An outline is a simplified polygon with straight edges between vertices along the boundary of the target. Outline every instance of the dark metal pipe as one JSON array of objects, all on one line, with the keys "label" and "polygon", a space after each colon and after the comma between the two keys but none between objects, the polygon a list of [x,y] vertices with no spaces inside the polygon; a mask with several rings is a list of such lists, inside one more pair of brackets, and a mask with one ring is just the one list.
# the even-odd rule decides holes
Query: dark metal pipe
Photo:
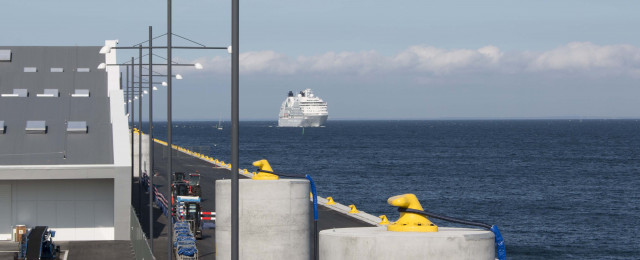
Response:
[{"label": "dark metal pipe", "polygon": [[[127,65],[126,70],[126,89],[125,94],[126,92],[126,98],[125,102],[126,106],[126,114],[129,114],[129,105],[130,107],[129,98],[129,68]],[[131,192],[133,192],[134,188],[134,177],[133,158],[133,152],[132,152],[132,156],[131,161],[132,165],[131,166]],[[130,140],[132,143],[133,139],[133,135],[131,135],[131,138]],[[132,206],[133,204],[133,197],[131,200]],[[132,151],[134,150],[132,146]]]},{"label": "dark metal pipe", "polygon": [[[126,110],[126,114],[130,113],[129,112],[129,66],[126,66],[126,83],[125,100],[126,104],[125,108]],[[133,174],[132,177],[133,179]]]},{"label": "dark metal pipe", "polygon": [[[131,120],[131,174],[133,179],[134,177],[135,166],[134,153],[134,140],[135,114],[135,105],[134,107],[135,102],[133,85],[134,85],[132,82],[131,87],[131,96],[130,94],[131,102],[130,116]],[[132,66],[131,73],[131,80],[133,81],[135,77],[134,75],[134,71],[135,71]],[[140,196],[140,189],[138,189],[138,199]],[[132,56],[131,61],[133,65],[134,59]],[[139,199],[138,201],[138,209],[140,208]],[[127,68],[127,73],[128,71],[128,66]]]},{"label": "dark metal pipe", "polygon": [[232,0],[232,85],[231,94],[232,92],[231,111],[231,161],[232,165],[231,172],[231,260],[239,260],[239,182],[238,177],[239,155],[239,0]]},{"label": "dark metal pipe", "polygon": [[[138,106],[139,118],[138,131],[139,129],[138,136],[138,150],[139,154],[138,159],[138,176],[139,174],[138,180],[141,181],[142,171],[142,128],[142,85],[143,84],[139,83],[138,94],[139,99]],[[142,48],[140,45],[139,50],[139,82],[142,82]],[[138,196],[139,200],[139,206],[138,208],[140,212],[140,217],[142,213],[141,208],[141,197],[143,196]]]},{"label": "dark metal pipe", "polygon": [[318,219],[314,220],[314,232],[313,236],[314,250],[314,255],[313,259],[315,260],[319,260],[319,242],[318,225]]},{"label": "dark metal pipe", "polygon": [[[148,174],[150,182],[149,195],[149,244],[152,253],[153,251],[153,223],[153,205],[154,187],[153,183],[154,167],[154,152],[153,145],[154,147],[153,130],[153,88],[151,80],[149,80],[149,129],[148,133],[149,141],[149,167],[150,171]],[[149,70],[152,71],[152,33],[152,26],[149,26]]]},{"label": "dark metal pipe", "polygon": [[[170,184],[172,180],[172,156],[173,152],[172,145],[172,76],[172,66],[171,62],[172,58],[172,47],[171,49],[172,41],[172,4],[171,0],[167,0],[167,47],[167,76],[167,89],[168,93],[167,98],[167,119],[168,123],[167,130],[167,140],[169,153],[168,164],[168,172],[167,179],[169,183],[167,186],[167,195],[171,198],[171,186]],[[173,260],[173,240],[173,216],[170,214],[168,237],[168,260]],[[173,204],[171,199],[170,202],[170,212],[173,208]]]}]

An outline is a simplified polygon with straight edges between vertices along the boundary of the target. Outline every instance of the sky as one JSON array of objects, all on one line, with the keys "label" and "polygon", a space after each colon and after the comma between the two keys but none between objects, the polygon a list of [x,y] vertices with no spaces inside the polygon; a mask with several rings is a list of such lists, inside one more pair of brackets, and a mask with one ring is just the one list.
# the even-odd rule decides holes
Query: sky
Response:
[{"label": "sky", "polygon": [[[469,1],[399,1],[359,0],[347,1],[241,0],[240,5],[240,120],[276,120],[279,109],[289,90],[296,92],[309,87],[328,103],[329,119],[444,119],[529,118],[640,118],[640,34],[636,33],[640,20],[640,1],[503,0]],[[148,40],[148,26],[153,26],[154,36],[165,35],[167,28],[167,1],[142,0],[78,1],[33,1],[3,1],[0,19],[0,45],[102,46],[105,40],[119,39],[119,46],[130,46]],[[185,79],[173,81],[173,120],[227,120],[230,116],[230,54],[219,50],[173,50],[174,61],[185,63],[202,62],[204,70],[178,69]],[[181,46],[195,46],[178,35],[208,46],[223,47],[231,45],[231,1],[173,0],[173,44]],[[154,120],[166,119],[166,88],[160,87],[154,94]],[[125,62],[138,55],[136,51],[118,50],[118,61]],[[166,45],[166,36],[154,40],[154,45]],[[157,50],[155,54],[166,58],[166,51]]]}]

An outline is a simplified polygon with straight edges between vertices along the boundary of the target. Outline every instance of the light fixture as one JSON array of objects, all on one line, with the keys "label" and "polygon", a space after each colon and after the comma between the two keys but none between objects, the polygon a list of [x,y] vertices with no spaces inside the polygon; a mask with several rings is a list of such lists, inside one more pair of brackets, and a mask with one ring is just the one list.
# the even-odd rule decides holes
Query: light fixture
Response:
[{"label": "light fixture", "polygon": [[168,83],[163,81],[161,84],[161,85],[166,87],[167,85],[168,87]]},{"label": "light fixture", "polygon": [[179,80],[183,79],[182,75],[178,74],[176,74],[175,78]]},{"label": "light fixture", "polygon": [[148,91],[146,90],[143,91],[144,94],[148,94]]},{"label": "light fixture", "polygon": [[154,85],[152,89],[155,91],[159,89],[155,86]]},{"label": "light fixture", "polygon": [[204,69],[203,68],[202,64],[198,63],[195,63],[194,65],[195,69],[200,70]]},{"label": "light fixture", "polygon": [[98,67],[96,68],[99,69],[105,69],[106,67],[106,63],[100,63]]},{"label": "light fixture", "polygon": [[100,49],[99,53],[101,54],[105,54],[110,53],[110,52],[112,48],[111,46],[104,46]]},{"label": "light fixture", "polygon": [[137,100],[138,98],[138,96],[135,96],[134,99]]}]

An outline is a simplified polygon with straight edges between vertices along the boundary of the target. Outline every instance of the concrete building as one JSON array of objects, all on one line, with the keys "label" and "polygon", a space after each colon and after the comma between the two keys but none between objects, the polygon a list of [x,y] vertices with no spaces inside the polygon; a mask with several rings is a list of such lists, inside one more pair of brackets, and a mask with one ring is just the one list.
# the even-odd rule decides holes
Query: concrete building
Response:
[{"label": "concrete building", "polygon": [[[104,70],[97,70],[98,63],[116,63],[116,50],[104,55],[99,53],[101,47],[64,47],[0,46],[0,240],[11,240],[16,225],[25,225],[29,228],[38,225],[46,225],[56,231],[56,240],[129,240],[130,233],[131,195],[131,155],[127,123],[123,103],[123,91],[120,87],[118,66],[111,66]],[[106,45],[115,46],[116,41],[107,41]]]}]

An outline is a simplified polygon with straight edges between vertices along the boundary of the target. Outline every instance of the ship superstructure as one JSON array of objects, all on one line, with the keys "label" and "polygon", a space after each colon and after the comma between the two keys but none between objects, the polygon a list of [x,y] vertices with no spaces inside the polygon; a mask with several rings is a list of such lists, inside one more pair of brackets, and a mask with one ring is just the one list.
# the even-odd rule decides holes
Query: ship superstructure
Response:
[{"label": "ship superstructure", "polygon": [[288,96],[282,104],[279,115],[278,124],[279,127],[316,127],[323,126],[328,117],[327,103],[320,98],[314,95],[311,89],[305,89],[294,96],[293,92],[289,91]]}]

